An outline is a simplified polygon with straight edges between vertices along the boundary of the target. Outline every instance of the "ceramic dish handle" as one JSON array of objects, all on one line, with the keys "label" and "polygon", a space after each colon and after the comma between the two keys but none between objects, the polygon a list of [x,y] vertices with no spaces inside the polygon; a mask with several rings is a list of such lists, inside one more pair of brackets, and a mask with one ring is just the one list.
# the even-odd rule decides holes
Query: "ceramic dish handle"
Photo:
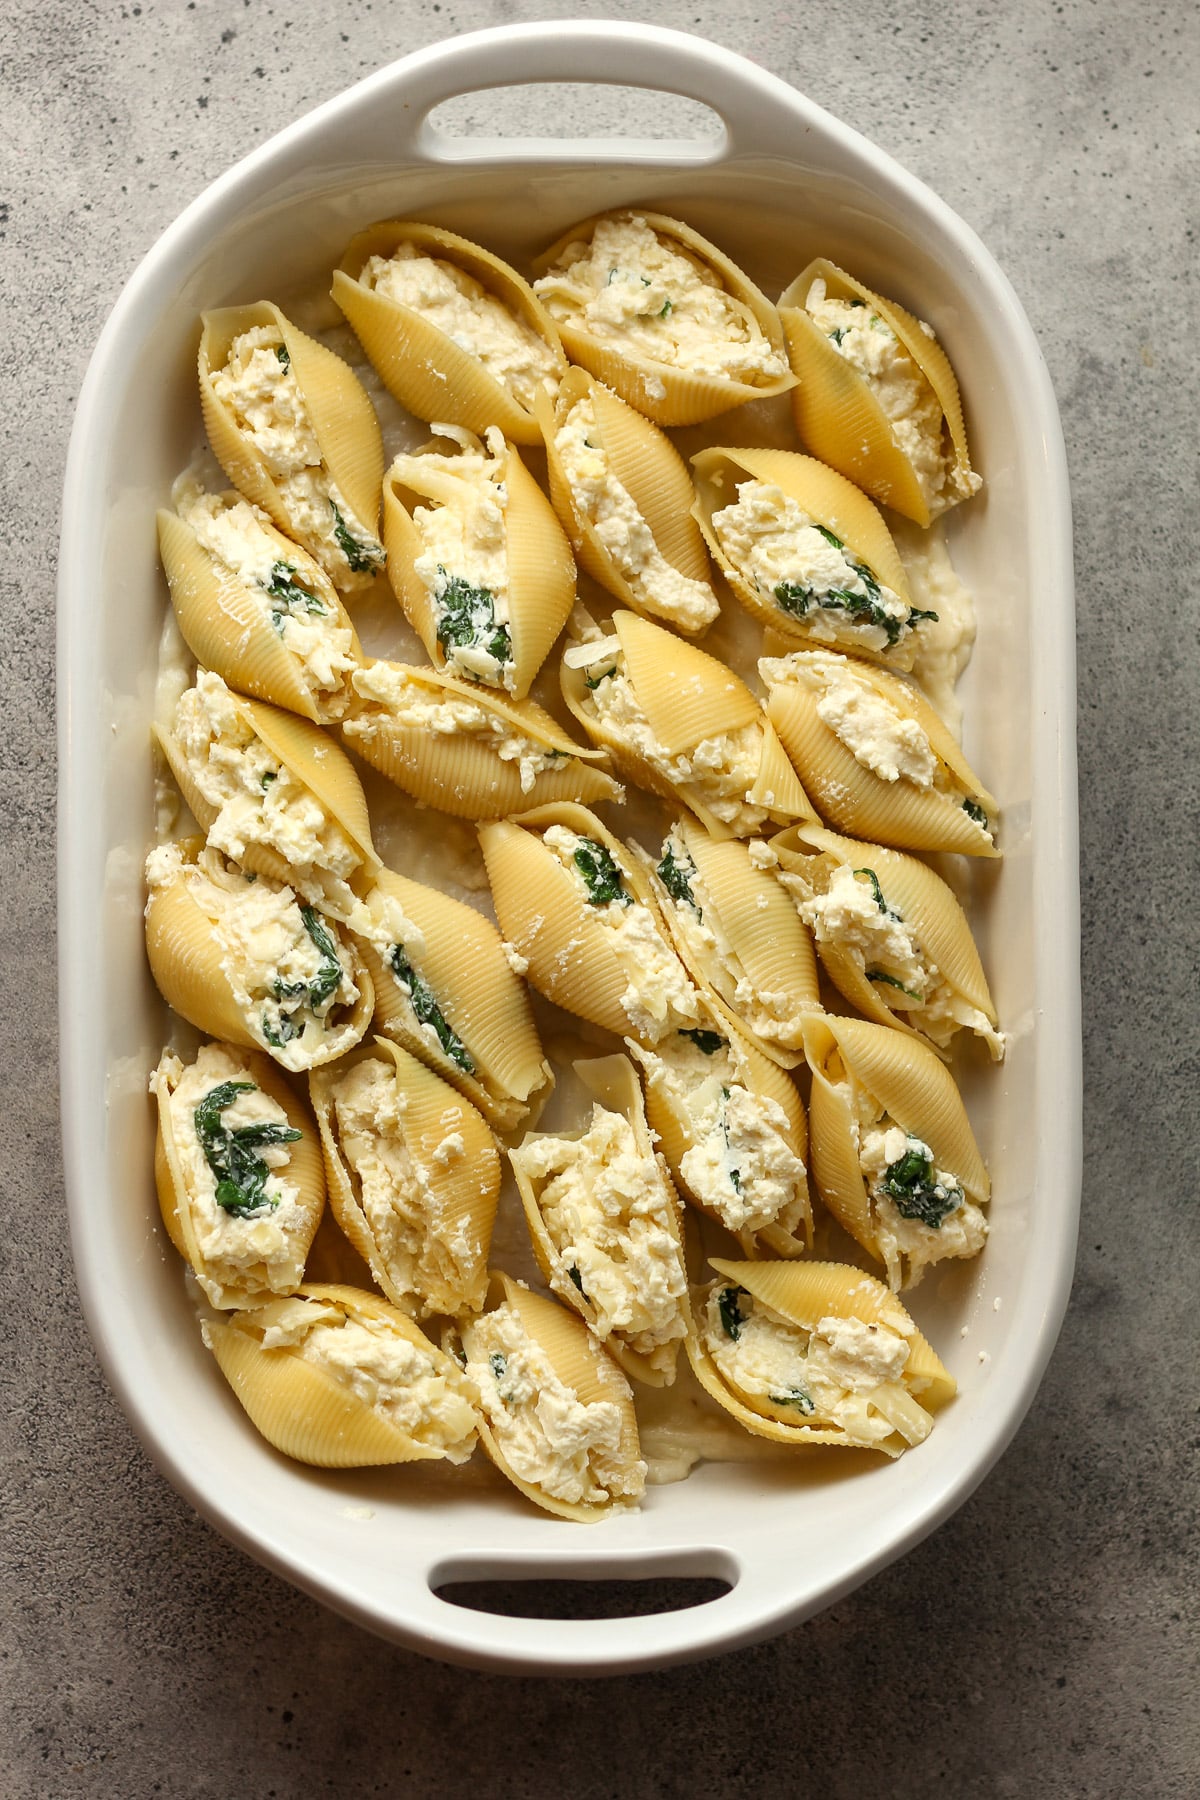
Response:
[{"label": "ceramic dish handle", "polygon": [[[640,160],[655,153],[707,163],[777,143],[782,116],[794,127],[795,94],[781,80],[721,47],[679,31],[614,21],[576,19],[483,30],[432,46],[405,59],[405,106],[397,113],[385,69],[353,90],[360,145],[375,160],[382,152],[409,162],[448,163],[545,158],[546,140],[449,136],[431,122],[430,113],[447,100],[493,88],[553,82],[623,86],[672,93],[708,106],[721,122],[721,132],[667,145],[663,140],[606,141],[606,150],[623,160]],[[595,142],[568,138],[553,139],[557,159],[595,161]],[[380,83],[379,105],[372,106],[370,88]]]},{"label": "ceramic dish handle", "polygon": [[[426,1573],[426,1586],[411,1585],[396,1613],[419,1646],[449,1660],[509,1672],[585,1675],[628,1673],[729,1650],[769,1634],[779,1587],[777,1560],[767,1547],[756,1557],[700,1545],[676,1552],[661,1550],[620,1554],[586,1548],[531,1557],[515,1552],[463,1552],[442,1557]],[[514,1583],[544,1590],[546,1582],[629,1583],[630,1612],[623,1616],[560,1618],[485,1610],[471,1584],[501,1582],[510,1598]],[[643,1611],[638,1585],[651,1580],[679,1583],[677,1604],[668,1611]],[[711,1595],[713,1585],[726,1583],[727,1591]]]}]

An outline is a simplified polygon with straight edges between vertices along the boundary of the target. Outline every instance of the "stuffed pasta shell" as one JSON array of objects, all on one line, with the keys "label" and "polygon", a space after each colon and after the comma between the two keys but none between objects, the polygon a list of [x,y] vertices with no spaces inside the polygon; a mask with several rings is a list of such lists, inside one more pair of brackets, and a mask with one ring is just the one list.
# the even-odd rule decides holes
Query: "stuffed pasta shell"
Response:
[{"label": "stuffed pasta shell", "polygon": [[439,671],[379,660],[364,667],[352,678],[359,704],[341,727],[345,741],[369,763],[421,803],[469,820],[506,816],[523,808],[557,800],[590,801],[620,797],[621,789],[600,764],[605,760],[603,751],[580,746],[533,700],[509,701],[484,688]]},{"label": "stuffed pasta shell", "polygon": [[200,669],[193,684],[179,697],[170,723],[156,728],[155,736],[193,816],[206,834],[209,845],[251,872],[291,886],[297,895],[344,920],[354,912],[358,891],[371,884],[380,866],[372,844],[366,798],[349,758],[318,726],[287,712],[233,693],[218,674]]},{"label": "stuffed pasta shell", "polygon": [[497,1130],[516,1127],[554,1079],[541,1047],[526,990],[494,925],[473,907],[385,868],[366,901],[356,941],[376,989],[375,1029],[423,1061],[466,1096]]},{"label": "stuffed pasta shell", "polygon": [[696,1329],[688,1350],[697,1378],[708,1393],[750,1432],[779,1442],[876,1449],[893,1458],[926,1439],[933,1425],[932,1410],[953,1397],[957,1385],[907,1312],[887,1287],[855,1268],[833,1263],[735,1262],[712,1258],[719,1278],[695,1296]]},{"label": "stuffed pasta shell", "polygon": [[828,823],[853,836],[913,850],[950,851],[987,858],[1000,855],[993,838],[998,806],[968,764],[958,743],[924,695],[900,676],[824,650],[805,650],[759,661],[759,671],[769,693],[766,711],[807,790]]},{"label": "stuffed pasta shell", "polygon": [[951,364],[929,326],[822,257],[807,266],[779,299],[779,310],[797,383],[791,394],[798,433],[813,454],[880,501],[924,527],[943,511],[978,492],[982,480],[971,468],[959,389]]},{"label": "stuffed pasta shell", "polygon": [[147,859],[146,939],[151,972],[166,1002],[202,1032],[240,1047],[265,1050],[279,1065],[296,1073],[340,1057],[363,1037],[373,1015],[374,995],[370,978],[353,944],[345,941],[336,922],[299,898],[291,887],[243,872],[195,839],[159,846]]},{"label": "stuffed pasta shell", "polygon": [[760,842],[713,838],[696,822],[682,815],[670,828],[654,871],[657,897],[672,940],[688,971],[732,1016],[759,1049],[787,1068],[803,1059],[803,1016],[821,1009],[816,962],[810,931],[769,868],[763,866]]},{"label": "stuffed pasta shell", "polygon": [[787,1073],[757,1050],[728,1019],[702,1006],[699,1026],[662,1035],[651,1048],[627,1039],[628,1049],[643,1071],[647,1117],[675,1179],[696,1207],[737,1236],[745,1254],[800,1255],[812,1234],[806,1163],[807,1145],[804,1113],[798,1091]]},{"label": "stuffed pasta shell", "polygon": [[554,1293],[576,1311],[630,1377],[657,1386],[674,1381],[678,1350],[688,1331],[687,1283],[679,1204],[668,1173],[647,1124],[637,1077],[627,1058],[616,1056],[576,1065],[576,1071],[597,1096],[587,1125],[571,1133],[529,1135],[509,1154],[541,1272]]},{"label": "stuffed pasta shell", "polygon": [[245,1306],[276,1293],[291,1293],[302,1283],[306,1260],[324,1209],[325,1187],[318,1135],[313,1120],[274,1065],[263,1055],[227,1044],[205,1042],[190,1061],[165,1051],[150,1084],[157,1103],[155,1178],[161,1214],[171,1242],[192,1271],[211,1305],[223,1309]]},{"label": "stuffed pasta shell", "polygon": [[567,367],[555,324],[524,280],[500,258],[452,232],[415,222],[389,220],[355,236],[333,278],[332,293],[387,389],[416,417],[427,422],[444,420],[480,435],[491,425],[516,444],[537,445],[540,434],[533,415],[537,394],[554,389]]},{"label": "stuffed pasta shell", "polygon": [[892,1289],[916,1285],[927,1267],[951,1258],[972,1258],[982,1249],[988,1229],[982,1208],[989,1198],[990,1182],[955,1083],[932,1049],[885,1026],[854,1019],[829,1016],[805,1022],[806,1054],[812,1074],[810,1120],[813,1169],[822,1201],[854,1239],[884,1266]]},{"label": "stuffed pasta shell", "polygon": [[943,1055],[961,1029],[983,1039],[994,1061],[1004,1058],[1005,1045],[984,971],[964,913],[949,886],[921,861],[896,851],[846,838],[819,827],[799,826],[777,836],[763,851],[813,936],[828,976],[853,1007],[875,1021],[925,1038]]},{"label": "stuffed pasta shell", "polygon": [[627,607],[689,633],[703,632],[719,615],[702,536],[689,510],[693,492],[685,463],[664,433],[584,370],[573,366],[560,385],[556,397],[540,396],[536,408],[545,442],[551,499],[584,569]]},{"label": "stuffed pasta shell", "polygon": [[328,1468],[383,1466],[418,1460],[445,1459],[460,1465],[470,1458],[477,1440],[476,1390],[455,1360],[433,1344],[404,1312],[375,1294],[340,1285],[306,1284],[293,1295],[202,1323],[202,1338],[258,1432],[283,1454],[303,1463]]},{"label": "stuffed pasta shell", "polygon": [[379,497],[383,471],[382,439],[372,405],[353,371],[329,349],[300,331],[270,302],[204,313],[199,356],[200,396],[206,429],[213,452],[233,485],[310,553],[341,593],[367,585],[383,567],[384,553],[378,538]]},{"label": "stuffed pasta shell", "polygon": [[530,1500],[553,1515],[581,1522],[596,1522],[619,1508],[637,1504],[644,1490],[646,1469],[642,1460],[632,1394],[627,1379],[613,1358],[574,1313],[500,1274],[498,1304],[460,1325],[466,1375],[480,1395],[480,1441],[497,1468]]},{"label": "stuffed pasta shell", "polygon": [[434,1072],[383,1038],[310,1075],[310,1096],[320,1129],[331,1209],[342,1231],[369,1267],[374,1279],[394,1304],[409,1314],[452,1314],[482,1307],[487,1283],[487,1262],[500,1185],[500,1160],[495,1140],[480,1114]]},{"label": "stuffed pasta shell", "polygon": [[458,426],[434,426],[442,446],[395,458],[385,479],[383,505],[389,579],[402,607],[437,668],[523,698],[570,613],[575,594],[575,568],[568,542],[547,498],[498,429],[489,426],[482,441]]},{"label": "stuffed pasta shell", "polygon": [[782,639],[850,651],[910,671],[922,641],[922,627],[937,622],[937,613],[914,607],[903,564],[879,511],[846,479],[812,458],[781,450],[709,448],[693,457],[696,485],[695,516],[729,584],[746,609]]},{"label": "stuffed pasta shell", "polygon": [[173,510],[161,509],[158,516],[159,547],[181,633],[198,662],[223,677],[231,687],[323,724],[339,719],[351,703],[349,675],[362,657],[358,639],[333,584],[313,556],[282,534],[263,510],[233,492],[209,493],[184,477],[173,488]]},{"label": "stuffed pasta shell", "polygon": [[782,393],[794,385],[778,315],[764,295],[728,257],[688,225],[657,213],[625,210],[600,215],[577,224],[536,260],[534,290],[556,323],[568,354],[654,423],[667,426],[694,424],[748,401]]},{"label": "stuffed pasta shell", "polygon": [[660,925],[647,875],[618,839],[583,807],[560,804],[480,826],[479,837],[501,932],[526,964],[529,982],[552,1002],[602,1028],[649,1043],[698,1021],[699,997]]},{"label": "stuffed pasta shell", "polygon": [[605,635],[580,607],[572,618],[572,635],[561,664],[563,699],[594,744],[607,751],[622,777],[667,799],[685,804],[714,835],[746,837],[759,832],[767,821],[788,822],[816,816],[768,718],[746,684],[720,661],[661,627],[625,610],[614,613]]}]

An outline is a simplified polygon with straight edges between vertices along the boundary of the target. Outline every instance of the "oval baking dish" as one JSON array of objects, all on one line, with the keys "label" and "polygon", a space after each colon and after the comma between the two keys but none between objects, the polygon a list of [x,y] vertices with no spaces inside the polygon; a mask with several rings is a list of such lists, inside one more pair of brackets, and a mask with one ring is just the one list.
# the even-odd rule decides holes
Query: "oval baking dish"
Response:
[{"label": "oval baking dish", "polygon": [[[293,1582],[375,1631],[445,1660],[500,1670],[604,1673],[655,1667],[732,1648],[802,1621],[918,1541],[959,1505],[1003,1451],[1034,1395],[1061,1323],[1073,1267],[1080,1161],[1073,609],[1069,500],[1060,427],[1047,373],[1018,300],[985,248],[945,205],[884,155],[784,83],[729,51],[677,32],[614,23],[580,21],[499,28],[438,45],[389,66],[282,132],[212,185],[160,239],[127,285],[102,334],[79,401],[65,484],[59,591],[59,899],[64,1143],[73,1245],[85,1313],[108,1376],[147,1448],[177,1487],[225,1535]],[[963,685],[971,759],[987,769],[1005,816],[1006,873],[976,914],[981,945],[1012,1046],[1001,1072],[966,1095],[994,1180],[992,1235],[985,1258],[969,1275],[927,1281],[912,1308],[956,1375],[960,1393],[920,1452],[882,1467],[820,1451],[805,1465],[705,1463],[684,1482],[650,1490],[643,1510],[578,1533],[479,1486],[429,1488],[389,1476],[336,1476],[286,1463],[255,1437],[204,1350],[154,1205],[147,1077],[160,1053],[163,1013],[143,959],[141,867],[155,817],[147,743],[165,591],[154,557],[154,514],[195,445],[194,352],[197,313],[285,287],[334,266],[353,232],[386,216],[428,218],[480,239],[521,265],[575,221],[598,209],[638,203],[689,219],[775,295],[814,254],[826,254],[930,320],[959,373],[987,495],[948,523],[954,563],[976,595],[980,640]],[[720,115],[721,136],[694,143],[445,139],[428,120],[441,101],[495,85],[580,79],[690,96]],[[438,1591],[460,1581],[709,1576],[728,1587],[717,1599],[651,1616],[569,1621],[495,1615],[448,1602]]]}]

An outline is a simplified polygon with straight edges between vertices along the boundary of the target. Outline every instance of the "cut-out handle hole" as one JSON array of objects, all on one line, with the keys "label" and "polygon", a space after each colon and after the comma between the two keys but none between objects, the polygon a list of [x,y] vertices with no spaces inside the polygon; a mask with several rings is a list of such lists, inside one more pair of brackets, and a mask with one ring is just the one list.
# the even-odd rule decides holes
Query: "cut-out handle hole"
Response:
[{"label": "cut-out handle hole", "polygon": [[461,1608],[511,1617],[569,1620],[617,1619],[675,1612],[709,1604],[731,1591],[731,1583],[718,1577],[654,1577],[612,1580],[546,1579],[538,1580],[504,1579],[446,1581],[432,1590],[443,1600]]},{"label": "cut-out handle hole", "polygon": [[456,96],[437,105],[428,116],[427,128],[441,139],[500,138],[565,140],[607,138],[695,141],[698,147],[712,146],[723,138],[725,127],[719,115],[704,103],[667,92],[620,85],[548,82],[496,87]]}]

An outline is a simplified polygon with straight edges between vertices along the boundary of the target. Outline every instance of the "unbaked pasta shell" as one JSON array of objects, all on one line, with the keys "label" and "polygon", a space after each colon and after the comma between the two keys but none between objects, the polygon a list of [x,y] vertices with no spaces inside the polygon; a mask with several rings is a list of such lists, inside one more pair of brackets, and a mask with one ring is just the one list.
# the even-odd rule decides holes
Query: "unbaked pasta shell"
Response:
[{"label": "unbaked pasta shell", "polygon": [[[243,1281],[233,1285],[222,1280],[218,1268],[201,1251],[195,1228],[194,1209],[178,1153],[170,1104],[175,1085],[164,1069],[169,1056],[165,1051],[156,1072],[157,1124],[155,1150],[155,1180],[161,1216],[174,1248],[190,1267],[212,1305],[222,1309],[249,1306],[273,1293],[264,1271],[256,1281],[253,1269],[246,1269]],[[225,1045],[241,1064],[250,1080],[284,1111],[289,1125],[303,1134],[289,1145],[285,1179],[297,1189],[297,1203],[305,1220],[303,1230],[296,1235],[301,1270],[324,1211],[326,1188],[318,1135],[312,1117],[278,1069],[264,1055]]]},{"label": "unbaked pasta shell", "polygon": [[797,431],[812,453],[878,500],[925,528],[931,521],[931,512],[910,460],[899,446],[890,420],[877,400],[868,380],[835,348],[804,308],[812,280],[823,278],[830,298],[863,300],[887,322],[929,382],[942,409],[959,477],[969,476],[971,472],[960,394],[953,370],[940,344],[907,311],[877,294],[827,260],[819,257],[810,264],[780,296],[779,311],[798,384],[791,392]]},{"label": "unbaked pasta shell", "polygon": [[[574,1065],[588,1089],[609,1111],[622,1114],[630,1124],[639,1154],[655,1161],[666,1207],[669,1232],[678,1249],[681,1266],[685,1266],[681,1229],[682,1211],[664,1158],[656,1152],[647,1122],[637,1075],[627,1057],[616,1055]],[[540,1206],[545,1177],[534,1177],[522,1166],[521,1151],[540,1134],[531,1134],[509,1156],[539,1269],[554,1294],[577,1312],[591,1330],[596,1331],[596,1308],[573,1281],[545,1223]],[[648,1354],[635,1352],[618,1330],[602,1341],[629,1378],[651,1386],[667,1386],[674,1382],[680,1339],[674,1339]],[[552,1133],[557,1138],[576,1139],[585,1136],[590,1124],[578,1131]],[[691,1329],[686,1292],[679,1300],[683,1319]]]},{"label": "unbaked pasta shell", "polygon": [[508,438],[519,444],[538,445],[541,436],[535,419],[486,368],[482,361],[413,309],[363,286],[358,277],[372,255],[390,257],[403,241],[418,246],[422,253],[461,268],[521,319],[552,349],[561,374],[567,365],[555,323],[524,280],[498,257],[452,232],[416,222],[386,220],[355,236],[333,276],[332,295],[354,330],[385,386],[417,419],[461,425],[480,435],[490,426],[497,424]]},{"label": "unbaked pasta shell", "polygon": [[[161,508],[157,516],[159,546],[175,612],[185,641],[200,665],[221,675],[230,687],[284,708],[314,722],[328,722],[342,715],[346,702],[335,692],[318,698],[304,681],[297,657],[288,650],[272,624],[265,595],[222,566],[199,542],[192,528],[174,512]],[[262,529],[279,545],[279,560],[294,566],[306,587],[318,593],[339,627],[351,630],[351,653],[361,660],[362,650],[348,614],[327,575],[303,548],[284,536],[272,522],[262,520]],[[348,673],[344,678],[345,694],[350,694]]]},{"label": "unbaked pasta shell", "polygon": [[[376,532],[384,463],[381,433],[371,402],[351,368],[326,347],[299,330],[269,301],[246,306],[225,308],[203,314],[198,364],[201,403],[206,430],[215,456],[233,485],[246,497],[263,508],[283,531],[290,530],[286,504],[261,456],[213,390],[212,375],[224,366],[234,339],[253,328],[268,326],[278,330],[304,399],[326,470],[362,525]],[[358,585],[354,576],[342,586]]]},{"label": "unbaked pasta shell", "polygon": [[[692,374],[676,366],[622,350],[616,340],[599,338],[578,324],[555,321],[570,360],[582,365],[626,402],[659,426],[673,427],[699,423],[738,405],[784,393],[796,383],[792,374],[757,382]],[[674,240],[718,275],[724,288],[747,307],[773,349],[787,354],[777,311],[758,288],[723,252],[681,221],[639,209],[637,213],[653,231]],[[536,276],[544,275],[570,243],[587,242],[602,218],[629,216],[624,212],[594,215],[565,233],[533,262]]]},{"label": "unbaked pasta shell", "polygon": [[[268,1309],[253,1309],[233,1316],[251,1329],[234,1322],[208,1322],[205,1337],[235,1395],[261,1434],[279,1451],[297,1461],[326,1468],[381,1466],[444,1457],[445,1451],[418,1442],[323,1369],[298,1357],[290,1348],[263,1349],[260,1335],[254,1335],[255,1315]],[[396,1333],[426,1351],[436,1365],[458,1374],[454,1366],[405,1314],[377,1296],[349,1288],[308,1284],[298,1290],[298,1297],[389,1324]]]},{"label": "unbaked pasta shell", "polygon": [[[488,1257],[501,1180],[501,1166],[495,1139],[480,1114],[435,1073],[395,1044],[382,1037],[310,1077],[310,1093],[325,1160],[330,1205],[338,1224],[389,1299],[404,1312],[453,1314],[482,1308],[488,1279]],[[461,1238],[464,1249],[455,1260],[465,1266],[463,1281],[449,1280],[434,1255],[419,1256],[412,1286],[405,1286],[403,1276],[377,1239],[360,1201],[355,1177],[342,1153],[337,1124],[334,1091],[342,1075],[370,1056],[393,1066],[401,1105],[402,1139],[412,1161],[422,1169],[437,1205],[441,1238]],[[440,1153],[447,1139],[455,1135],[462,1139],[462,1150],[448,1160]],[[433,1250],[431,1237],[423,1248]]]}]

